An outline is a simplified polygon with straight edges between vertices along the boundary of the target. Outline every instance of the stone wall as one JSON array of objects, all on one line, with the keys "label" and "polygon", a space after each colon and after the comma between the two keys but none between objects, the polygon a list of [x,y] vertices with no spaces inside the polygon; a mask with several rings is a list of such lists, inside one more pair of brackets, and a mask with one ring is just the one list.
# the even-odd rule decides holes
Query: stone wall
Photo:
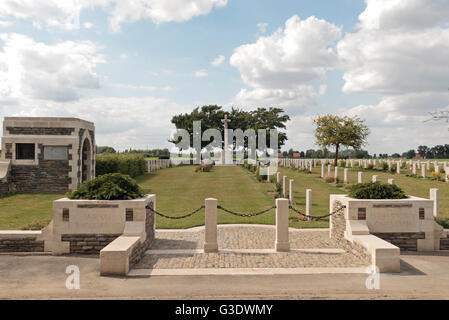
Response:
[{"label": "stone wall", "polygon": [[98,254],[100,251],[102,249],[118,237],[121,235],[119,234],[115,235],[107,234],[65,234],[61,236],[61,240],[66,241],[70,243],[70,253],[85,254]]},{"label": "stone wall", "polygon": [[[146,250],[148,250],[153,242],[155,237],[154,228],[154,214],[147,206],[146,213],[146,220],[145,218],[146,223],[145,227],[146,235],[146,239],[143,243],[139,242],[133,249],[131,254],[129,258],[129,264],[130,268],[141,260]],[[153,203],[150,201],[150,207],[153,208]]]},{"label": "stone wall", "polygon": [[443,238],[441,239],[440,240],[440,250],[449,250],[449,238]]},{"label": "stone wall", "polygon": [[0,238],[0,252],[44,252],[44,240],[36,240],[36,237],[31,238],[29,237],[25,237],[21,238]]},{"label": "stone wall", "polygon": [[[39,161],[39,165],[11,165],[11,183],[14,183],[18,188],[21,193],[65,193],[69,191],[69,186],[72,181],[69,175],[72,169],[69,163],[71,156],[69,153],[69,160],[44,160],[44,156],[43,145],[39,143],[38,148],[41,150],[38,157]],[[69,151],[73,146],[68,145]]]},{"label": "stone wall", "polygon": [[9,183],[6,181],[0,180],[0,197],[4,197],[10,194],[10,183]]},{"label": "stone wall", "polygon": [[373,235],[382,239],[400,248],[401,251],[418,251],[418,239],[425,239],[425,232],[421,232],[417,233],[373,233]]},{"label": "stone wall", "polygon": [[[342,248],[358,257],[363,260],[368,264],[372,264],[372,260],[371,256],[364,247],[356,243],[352,243],[344,237],[344,233],[346,229],[346,222],[344,214],[345,209],[341,209],[341,210],[332,216],[331,221],[332,226],[331,231],[331,237],[337,240],[342,247]],[[332,212],[336,211],[343,204],[339,201],[335,201],[332,206]]]},{"label": "stone wall", "polygon": [[75,130],[75,128],[61,128],[53,127],[55,128],[37,127],[9,127],[9,126],[5,129],[12,135],[71,135]]}]

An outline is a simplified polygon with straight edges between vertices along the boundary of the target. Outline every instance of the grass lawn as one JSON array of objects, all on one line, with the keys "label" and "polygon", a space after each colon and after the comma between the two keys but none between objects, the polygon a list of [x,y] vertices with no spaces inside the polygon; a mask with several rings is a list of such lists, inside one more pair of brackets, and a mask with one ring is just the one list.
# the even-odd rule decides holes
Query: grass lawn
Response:
[{"label": "grass lawn", "polygon": [[38,229],[48,224],[52,218],[52,201],[64,196],[60,194],[20,194],[2,198],[0,200],[0,230],[11,230],[23,228],[31,224],[35,224]]},{"label": "grass lawn", "polygon": [[[258,182],[241,167],[214,167],[211,172],[195,172],[196,166],[181,166],[162,170],[142,176],[136,179],[146,192],[157,195],[156,202],[157,210],[169,216],[181,216],[196,209],[204,204],[204,198],[217,198],[223,207],[237,212],[248,213],[262,210],[274,206],[274,201],[267,193],[264,185]],[[274,209],[264,214],[251,218],[238,217],[218,210],[218,223],[252,223],[275,224],[275,213]],[[186,219],[172,220],[156,216],[156,228],[187,228],[204,224],[204,210]]]}]

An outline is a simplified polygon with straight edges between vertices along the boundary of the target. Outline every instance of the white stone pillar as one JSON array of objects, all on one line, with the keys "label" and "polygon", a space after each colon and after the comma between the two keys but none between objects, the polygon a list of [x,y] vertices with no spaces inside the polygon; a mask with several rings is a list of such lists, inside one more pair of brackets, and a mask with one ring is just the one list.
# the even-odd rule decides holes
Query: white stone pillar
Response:
[{"label": "white stone pillar", "polygon": [[325,173],[324,164],[323,162],[321,165],[321,178],[324,178]]},{"label": "white stone pillar", "polygon": [[328,168],[328,176],[330,176],[331,172],[331,166],[329,163]]},{"label": "white stone pillar", "polygon": [[283,176],[283,197],[286,198],[287,198],[287,176]]},{"label": "white stone pillar", "polygon": [[289,200],[292,205],[294,202],[294,181],[295,180],[291,179],[289,181]]},{"label": "white stone pillar", "polygon": [[347,184],[348,182],[348,170],[346,167],[344,170],[344,183]]},{"label": "white stone pillar", "polygon": [[308,218],[309,222],[311,220],[312,212],[312,189],[307,189],[306,192],[306,214]]},{"label": "white stone pillar", "polygon": [[275,250],[278,252],[288,252],[290,249],[288,229],[288,225],[289,201],[288,199],[276,199],[276,233]]},{"label": "white stone pillar", "polygon": [[359,184],[363,183],[363,172],[358,172],[358,182]]},{"label": "white stone pillar", "polygon": [[433,210],[433,214],[435,218],[438,218],[439,216],[439,189],[430,189],[430,199],[433,200],[434,200]]},{"label": "white stone pillar", "polygon": [[337,180],[338,176],[339,167],[337,165],[334,170],[335,171],[334,175],[335,181]]},{"label": "white stone pillar", "polygon": [[423,165],[421,167],[421,175],[424,179],[426,176],[426,167],[427,166]]},{"label": "white stone pillar", "polygon": [[401,162],[398,162],[396,163],[397,167],[397,174],[400,174],[401,172]]},{"label": "white stone pillar", "polygon": [[373,175],[372,178],[372,182],[374,183],[378,182],[377,181],[378,176],[377,175]]},{"label": "white stone pillar", "polygon": [[415,175],[417,174],[417,165],[414,161],[412,167],[412,174]]},{"label": "white stone pillar", "polygon": [[218,252],[217,233],[217,208],[218,200],[213,198],[206,198],[205,201],[205,234],[204,251],[205,253],[210,252]]},{"label": "white stone pillar", "polygon": [[388,184],[392,184],[391,185],[395,184],[395,179],[388,179]]},{"label": "white stone pillar", "polygon": [[282,182],[280,180],[280,172],[277,172],[276,176],[277,180],[277,184],[278,183]]},{"label": "white stone pillar", "polygon": [[267,170],[267,182],[270,183],[271,181],[270,172],[270,168],[268,165]]}]

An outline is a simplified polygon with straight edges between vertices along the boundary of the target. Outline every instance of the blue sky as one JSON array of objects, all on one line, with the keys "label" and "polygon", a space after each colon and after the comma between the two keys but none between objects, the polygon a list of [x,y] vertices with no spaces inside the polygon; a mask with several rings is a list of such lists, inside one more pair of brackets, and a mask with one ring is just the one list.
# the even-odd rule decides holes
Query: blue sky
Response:
[{"label": "blue sky", "polygon": [[[439,0],[415,0],[407,2],[395,0],[282,1],[252,0],[139,0],[133,8],[120,0],[66,0],[67,7],[54,0],[23,3],[18,0],[4,0],[0,6],[0,68],[0,108],[2,115],[75,116],[96,122],[97,128],[97,144],[110,145],[122,150],[126,148],[168,147],[167,139],[173,127],[169,120],[174,114],[190,111],[193,107],[209,104],[247,108],[282,106],[292,118],[288,125],[289,147],[302,150],[314,147],[312,117],[325,113],[358,116],[366,120],[372,131],[367,149],[373,153],[389,153],[406,151],[421,144],[447,143],[448,133],[444,123],[422,123],[429,111],[448,109],[449,101],[447,90],[449,72],[442,62],[447,51],[449,5]],[[213,66],[211,62],[223,55],[221,64]],[[79,21],[74,14],[76,5],[79,9]]]}]

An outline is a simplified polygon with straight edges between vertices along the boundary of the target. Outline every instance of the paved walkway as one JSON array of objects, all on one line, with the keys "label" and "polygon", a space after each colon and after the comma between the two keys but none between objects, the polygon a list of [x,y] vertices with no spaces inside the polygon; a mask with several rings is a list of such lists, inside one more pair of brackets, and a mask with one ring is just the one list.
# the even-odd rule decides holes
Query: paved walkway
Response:
[{"label": "paved walkway", "polygon": [[204,241],[204,227],[195,228],[188,230],[157,231],[155,243],[134,269],[178,269],[231,268],[357,268],[368,266],[367,262],[347,251],[335,239],[330,239],[328,230],[291,229],[289,234],[292,251],[285,253],[278,253],[274,251],[275,235],[276,231],[274,226],[223,225],[218,227],[218,242],[220,250],[218,253],[202,253]]}]

